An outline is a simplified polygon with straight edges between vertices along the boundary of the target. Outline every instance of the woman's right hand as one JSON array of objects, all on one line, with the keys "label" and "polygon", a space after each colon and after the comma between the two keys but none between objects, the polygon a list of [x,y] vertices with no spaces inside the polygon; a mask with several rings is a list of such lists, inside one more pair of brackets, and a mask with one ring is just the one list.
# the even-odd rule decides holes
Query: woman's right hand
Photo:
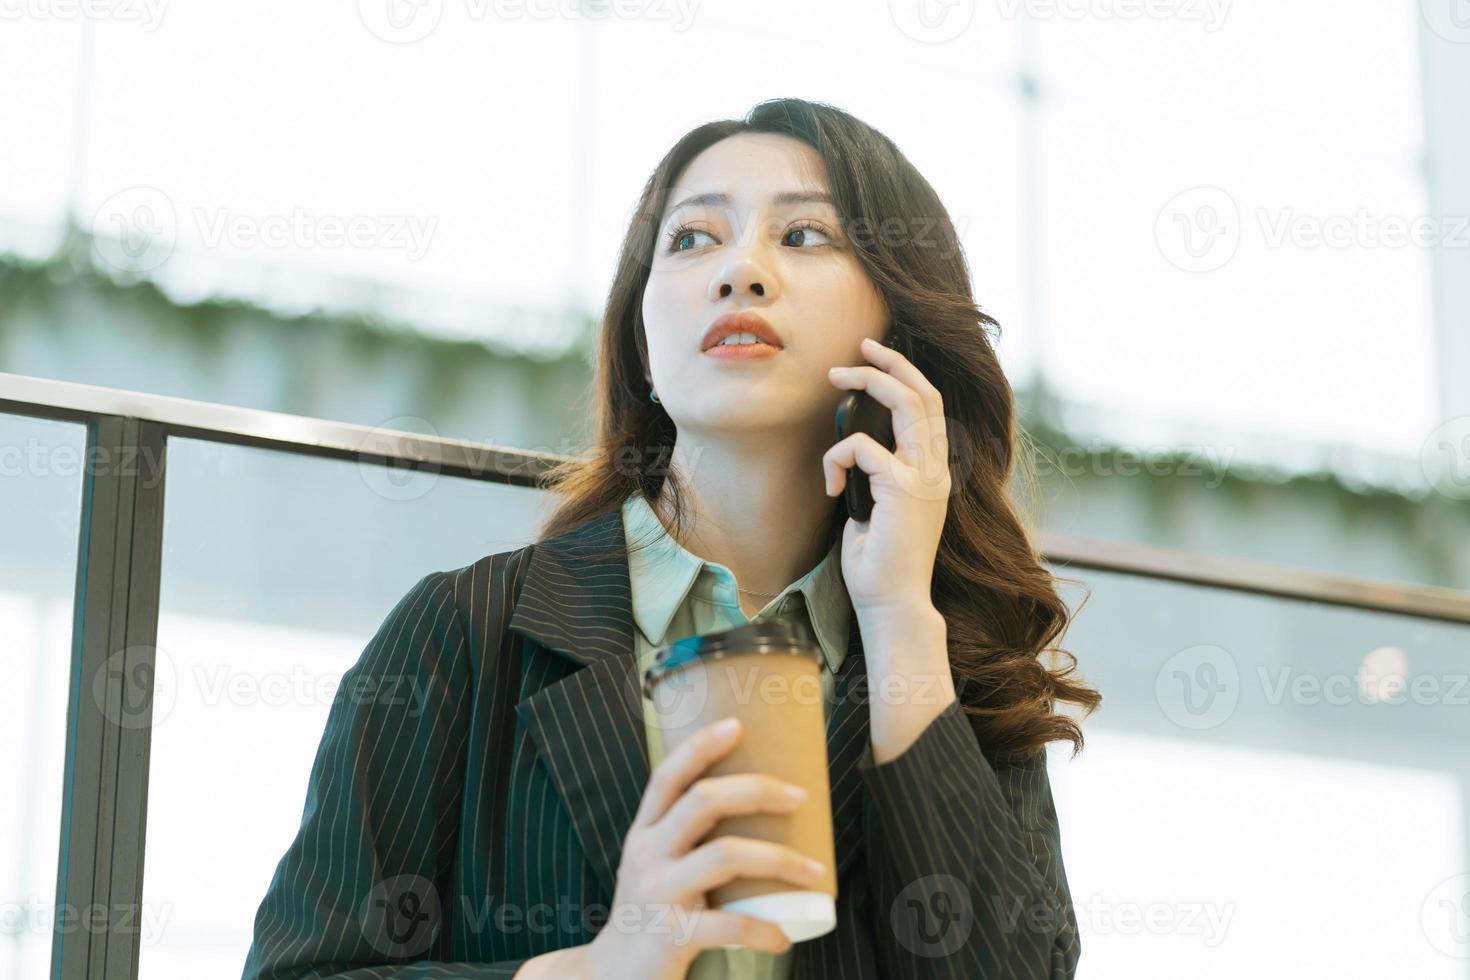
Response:
[{"label": "woman's right hand", "polygon": [[[613,905],[607,923],[590,944],[592,974],[599,980],[684,980],[691,962],[703,949],[739,945],[779,955],[792,947],[780,926],[750,916],[706,908],[706,893],[738,877],[781,878],[801,888],[811,888],[823,878],[823,867],[789,846],[729,834],[694,847],[725,816],[762,812],[791,813],[804,801],[806,792],[768,774],[748,773],[699,778],[710,765],[730,751],[742,735],[738,720],[732,730],[721,733],[716,722],[698,730],[654,767],[622,849]],[[787,795],[788,786],[800,795]]]}]

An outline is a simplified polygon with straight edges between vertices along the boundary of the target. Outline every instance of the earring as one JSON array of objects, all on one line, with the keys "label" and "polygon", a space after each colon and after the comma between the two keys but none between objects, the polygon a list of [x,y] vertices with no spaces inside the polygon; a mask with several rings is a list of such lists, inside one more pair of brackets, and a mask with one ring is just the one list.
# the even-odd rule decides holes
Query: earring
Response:
[{"label": "earring", "polygon": [[649,397],[651,402],[659,403],[661,401],[655,391],[650,390]]}]

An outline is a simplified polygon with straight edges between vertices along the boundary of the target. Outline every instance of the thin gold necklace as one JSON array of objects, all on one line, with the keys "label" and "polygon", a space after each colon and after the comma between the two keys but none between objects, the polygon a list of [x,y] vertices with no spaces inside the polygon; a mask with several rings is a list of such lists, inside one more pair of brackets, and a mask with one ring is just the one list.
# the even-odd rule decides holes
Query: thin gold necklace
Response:
[{"label": "thin gold necklace", "polygon": [[767,598],[776,596],[780,594],[780,592],[774,593],[767,593],[759,592],[742,588],[737,585],[737,589],[742,592],[749,594]]}]

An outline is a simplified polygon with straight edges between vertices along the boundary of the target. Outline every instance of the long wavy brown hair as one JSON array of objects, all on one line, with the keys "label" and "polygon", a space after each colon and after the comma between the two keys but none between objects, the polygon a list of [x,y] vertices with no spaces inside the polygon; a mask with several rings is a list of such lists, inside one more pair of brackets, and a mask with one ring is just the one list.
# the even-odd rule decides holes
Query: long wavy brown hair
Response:
[{"label": "long wavy brown hair", "polygon": [[[552,537],[619,508],[634,490],[669,508],[676,538],[686,540],[687,494],[669,463],[677,431],[661,404],[649,400],[647,345],[641,307],[669,189],[696,155],[724,138],[744,133],[779,133],[808,143],[825,163],[831,197],[857,256],[886,301],[891,321],[887,341],[906,355],[940,391],[945,409],[952,491],[932,579],[932,601],[947,622],[947,639],[957,694],[986,756],[994,763],[1035,760],[1049,741],[1071,740],[1074,756],[1083,748],[1082,728],[1056,706],[1067,701],[1092,714],[1102,697],[1075,674],[1077,658],[1054,645],[1069,624],[1070,612],[1058,593],[1055,578],[1042,564],[1029,513],[1012,498],[1013,467],[1017,499],[1034,500],[1033,444],[1016,422],[1013,391],[1001,369],[988,332],[999,334],[999,323],[975,304],[969,270],[949,214],[928,182],[886,136],[840,109],[821,103],[788,97],[760,102],[743,119],[706,122],[681,138],[658,163],[643,189],[626,233],[604,313],[586,434],[591,451],[544,472],[538,484],[562,496],[541,529],[540,539]],[[840,494],[826,541],[834,545],[849,515]]]}]

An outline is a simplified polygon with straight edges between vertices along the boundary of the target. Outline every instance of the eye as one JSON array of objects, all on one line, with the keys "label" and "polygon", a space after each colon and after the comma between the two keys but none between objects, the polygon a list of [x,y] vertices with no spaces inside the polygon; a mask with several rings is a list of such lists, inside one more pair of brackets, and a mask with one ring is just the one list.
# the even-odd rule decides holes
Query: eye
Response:
[{"label": "eye", "polygon": [[[835,247],[835,235],[820,224],[814,221],[801,221],[789,228],[782,236],[783,244],[794,235],[800,235],[800,245],[808,248],[821,247]],[[664,250],[669,253],[688,251],[698,246],[694,244],[682,244],[687,240],[702,234],[714,241],[714,236],[710,233],[686,224],[680,224],[671,230],[664,238]],[[820,240],[812,241],[813,236]]]},{"label": "eye", "polygon": [[684,239],[703,234],[712,239],[714,237],[708,233],[681,223],[665,236],[665,251],[670,252],[686,251],[690,248],[680,248],[680,244]]},{"label": "eye", "polygon": [[[811,221],[803,221],[796,224],[783,235],[783,242],[791,236],[800,233],[802,244],[817,247],[831,246],[835,245],[834,236],[818,223]],[[809,241],[813,235],[826,240],[814,242]]]}]

